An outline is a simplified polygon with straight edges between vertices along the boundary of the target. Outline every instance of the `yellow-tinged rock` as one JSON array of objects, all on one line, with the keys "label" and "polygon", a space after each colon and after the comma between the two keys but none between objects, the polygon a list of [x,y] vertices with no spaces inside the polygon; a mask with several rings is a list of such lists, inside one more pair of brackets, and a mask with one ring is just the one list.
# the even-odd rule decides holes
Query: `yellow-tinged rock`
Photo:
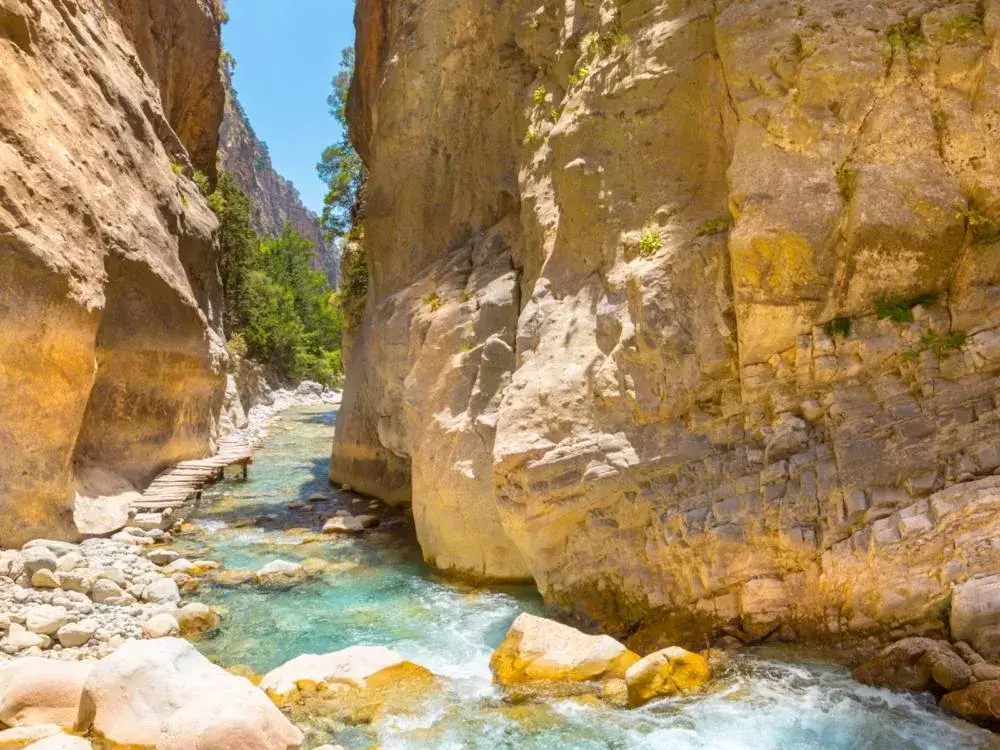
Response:
[{"label": "yellow-tinged rock", "polygon": [[59,725],[51,724],[36,724],[29,726],[20,726],[0,731],[0,750],[9,750],[20,749],[49,737],[62,734],[62,730]]},{"label": "yellow-tinged rock", "polygon": [[383,647],[359,645],[327,654],[303,654],[266,674],[259,685],[276,704],[293,712],[301,711],[303,716],[320,715],[337,718],[352,723],[370,723],[387,710],[398,711],[415,708],[423,697],[434,689],[438,681],[431,671]]},{"label": "yellow-tinged rock", "polygon": [[642,705],[655,698],[675,695],[692,692],[701,688],[710,680],[711,672],[708,662],[703,656],[678,647],[669,647],[644,657],[629,668],[626,673],[629,704],[634,707]]},{"label": "yellow-tinged rock", "polygon": [[531,684],[600,681],[623,677],[630,666],[641,658],[609,635],[592,636],[552,620],[523,613],[513,623],[503,641],[493,654],[490,664],[495,683],[508,687]]}]

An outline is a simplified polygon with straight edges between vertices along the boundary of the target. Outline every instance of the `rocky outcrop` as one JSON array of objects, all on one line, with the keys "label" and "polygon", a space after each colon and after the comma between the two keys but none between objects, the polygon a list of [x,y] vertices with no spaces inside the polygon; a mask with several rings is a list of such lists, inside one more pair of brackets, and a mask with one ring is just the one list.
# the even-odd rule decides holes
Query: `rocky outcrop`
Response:
[{"label": "rocky outcrop", "polygon": [[275,170],[267,146],[258,137],[240,103],[236,92],[228,80],[220,140],[219,157],[221,169],[232,174],[238,185],[250,198],[254,206],[254,225],[260,235],[272,237],[280,235],[286,223],[315,245],[316,251],[313,266],[325,273],[332,289],[337,286],[339,279],[339,267],[338,254],[334,245],[324,240],[324,233],[317,216],[304,206],[296,188]]},{"label": "rocky outcrop", "polygon": [[[207,153],[214,153],[223,88],[210,82],[218,76],[219,37],[217,11],[201,0],[180,0],[174,3],[101,1],[1,0],[0,11],[0,166],[0,407],[0,545],[12,546],[38,535],[73,534],[72,509],[77,481],[109,467],[127,484],[142,485],[167,464],[208,453],[225,385],[220,329],[221,293],[216,261],[215,218],[191,178],[193,164],[207,169]],[[80,492],[94,496],[108,493],[85,485]]]},{"label": "rocky outcrop", "polygon": [[425,557],[442,568],[482,578],[534,578],[548,602],[617,631],[688,645],[723,627],[749,640],[940,628],[953,583],[1000,568],[991,538],[997,533],[1000,340],[1000,189],[997,148],[1000,2],[886,0],[860,5],[842,0],[804,3],[636,0],[580,4],[510,2],[488,7],[466,0],[411,7],[392,0],[362,0],[357,4],[358,66],[349,104],[353,138],[369,169],[364,239],[370,275],[364,322],[350,335],[347,383],[331,463],[331,479],[396,503],[411,503]]}]

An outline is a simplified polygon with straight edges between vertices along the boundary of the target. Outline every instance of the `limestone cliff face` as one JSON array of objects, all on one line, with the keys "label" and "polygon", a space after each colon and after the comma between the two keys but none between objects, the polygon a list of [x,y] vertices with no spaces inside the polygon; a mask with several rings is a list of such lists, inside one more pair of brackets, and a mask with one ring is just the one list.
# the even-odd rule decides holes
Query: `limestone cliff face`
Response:
[{"label": "limestone cliff face", "polygon": [[954,582],[1000,567],[1000,554],[990,540],[999,530],[1000,331],[1000,1],[648,0],[484,4],[470,0],[409,5],[393,0],[358,0],[358,69],[351,101],[353,134],[370,170],[365,240],[371,275],[366,317],[352,339],[347,385],[330,467],[332,479],[413,507],[424,555],[441,568],[483,577],[533,577],[548,601],[616,631],[690,636],[735,626],[751,637],[829,636],[938,625]]},{"label": "limestone cliff face", "polygon": [[230,83],[226,92],[226,103],[220,138],[220,168],[234,175],[238,185],[251,199],[255,207],[254,224],[258,233],[271,237],[280,235],[286,223],[290,223],[295,230],[314,244],[316,251],[314,267],[325,272],[332,287],[336,287],[339,279],[338,257],[334,246],[324,241],[319,218],[302,204],[300,197],[294,186],[274,169],[267,147],[256,135],[238,101],[236,93]]},{"label": "limestone cliff face", "polygon": [[74,492],[90,492],[86,479],[109,470],[140,486],[168,463],[207,453],[226,384],[220,332],[221,293],[214,235],[217,222],[191,178],[193,166],[212,172],[224,94],[218,70],[219,36],[218,9],[202,0],[0,0],[0,237],[0,547],[12,546],[38,535],[71,536]]}]

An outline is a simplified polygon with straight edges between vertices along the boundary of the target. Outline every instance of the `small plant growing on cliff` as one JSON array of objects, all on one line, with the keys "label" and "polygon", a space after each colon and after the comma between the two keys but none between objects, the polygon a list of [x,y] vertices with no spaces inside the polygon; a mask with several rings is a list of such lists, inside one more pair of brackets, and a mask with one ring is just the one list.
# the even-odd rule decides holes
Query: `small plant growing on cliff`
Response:
[{"label": "small plant growing on cliff", "polygon": [[824,330],[827,335],[832,338],[839,336],[844,339],[850,334],[852,323],[851,319],[847,317],[837,317],[827,322],[824,326]]},{"label": "small plant growing on cliff", "polygon": [[845,201],[850,199],[856,192],[858,179],[858,171],[846,163],[840,166],[836,173],[836,180],[839,192],[842,197]]},{"label": "small plant growing on cliff", "polygon": [[555,107],[550,110],[549,115],[549,119],[554,123],[558,122],[561,116],[563,111],[563,107]]},{"label": "small plant growing on cliff", "polygon": [[911,363],[916,362],[919,358],[921,352],[914,350],[905,350],[900,353],[900,358],[901,362],[907,363]]},{"label": "small plant growing on cliff", "polygon": [[923,34],[918,19],[911,19],[903,23],[892,26],[887,30],[887,37],[890,44],[894,49],[909,50],[926,43],[926,39]]},{"label": "small plant growing on cliff", "polygon": [[532,95],[532,99],[535,104],[539,105],[544,104],[546,99],[547,93],[546,89],[544,85],[539,85],[534,91]]},{"label": "small plant growing on cliff", "polygon": [[944,24],[944,29],[950,37],[953,37],[976,30],[982,29],[983,25],[983,18],[979,15],[975,13],[963,13],[954,17]]},{"label": "small plant growing on cliff", "polygon": [[460,300],[463,304],[467,303],[475,298],[474,294],[466,290],[463,290],[460,295]]},{"label": "small plant growing on cliff", "polygon": [[965,343],[968,335],[962,331],[952,331],[945,334],[940,334],[932,330],[925,333],[921,338],[921,344],[924,348],[932,351],[940,357],[944,356],[948,356],[953,352],[959,350]]},{"label": "small plant growing on cliff", "polygon": [[586,65],[580,65],[575,72],[570,75],[569,82],[572,87],[577,85],[587,78],[590,73],[590,68]]},{"label": "small plant growing on cliff", "polygon": [[878,319],[889,319],[897,323],[908,323],[914,320],[912,309],[918,305],[928,306],[936,302],[936,296],[928,294],[911,297],[906,297],[896,294],[876,298],[875,302],[876,312]]},{"label": "small plant growing on cliff", "polygon": [[935,131],[939,138],[942,138],[946,134],[948,121],[947,115],[943,110],[937,109],[932,112],[932,121]]},{"label": "small plant growing on cliff", "polygon": [[242,359],[246,357],[248,350],[248,345],[245,337],[242,332],[234,332],[226,343],[226,348],[229,354],[235,358]]},{"label": "small plant growing on cliff", "polygon": [[647,258],[651,256],[658,250],[662,248],[663,244],[661,235],[657,232],[650,230],[642,234],[637,242],[636,249],[639,255]]},{"label": "small plant growing on cliff", "polygon": [[968,207],[957,206],[956,219],[965,220],[967,231],[971,236],[974,245],[987,245],[1000,241],[1000,223],[995,219],[991,218],[972,206]]},{"label": "small plant growing on cliff", "polygon": [[176,176],[180,176],[184,174],[185,170],[184,166],[178,162],[171,160],[170,165],[172,171]]},{"label": "small plant growing on cliff", "polygon": [[529,146],[534,144],[538,141],[539,137],[533,127],[529,127],[525,136],[524,140],[524,144]]},{"label": "small plant growing on cliff", "polygon": [[204,196],[207,196],[211,194],[211,187],[209,177],[204,173],[199,170],[195,170],[193,178],[199,189]]},{"label": "small plant growing on cliff", "polygon": [[422,298],[422,302],[428,305],[431,312],[436,312],[442,305],[442,301],[436,290],[433,290]]},{"label": "small plant growing on cliff", "polygon": [[731,222],[729,217],[717,217],[705,221],[698,230],[698,236],[709,236],[725,232],[729,230]]}]

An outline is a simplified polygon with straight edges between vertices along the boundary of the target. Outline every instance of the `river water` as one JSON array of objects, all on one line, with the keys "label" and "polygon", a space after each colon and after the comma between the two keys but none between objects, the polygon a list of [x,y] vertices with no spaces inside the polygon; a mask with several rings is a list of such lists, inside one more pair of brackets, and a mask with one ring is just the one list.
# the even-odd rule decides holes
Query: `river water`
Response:
[{"label": "river water", "polygon": [[[197,643],[203,653],[224,666],[244,665],[261,674],[302,653],[323,653],[357,644],[382,644],[450,679],[448,688],[414,714],[387,716],[372,726],[327,725],[323,735],[310,735],[310,743],[335,742],[350,750],[368,748],[567,750],[623,750],[654,748],[677,750],[925,750],[997,747],[991,735],[940,713],[930,698],[873,689],[854,683],[844,669],[820,663],[785,661],[760,655],[741,656],[708,694],[656,702],[637,710],[618,710],[567,700],[542,704],[506,705],[491,685],[488,664],[491,653],[519,611],[544,612],[538,593],[526,588],[481,589],[446,581],[422,564],[409,518],[379,509],[383,526],[362,536],[306,540],[334,510],[368,511],[371,501],[332,491],[325,476],[336,411],[323,406],[292,409],[274,422],[269,440],[256,453],[248,482],[224,481],[207,491],[204,506],[192,519],[199,529],[176,545],[186,555],[220,560],[227,569],[256,570],[274,560],[324,559],[333,565],[328,573],[286,590],[262,590],[252,585],[202,587],[199,598],[223,610],[222,626],[215,635]],[[319,493],[332,496],[332,501],[288,509]]]}]

